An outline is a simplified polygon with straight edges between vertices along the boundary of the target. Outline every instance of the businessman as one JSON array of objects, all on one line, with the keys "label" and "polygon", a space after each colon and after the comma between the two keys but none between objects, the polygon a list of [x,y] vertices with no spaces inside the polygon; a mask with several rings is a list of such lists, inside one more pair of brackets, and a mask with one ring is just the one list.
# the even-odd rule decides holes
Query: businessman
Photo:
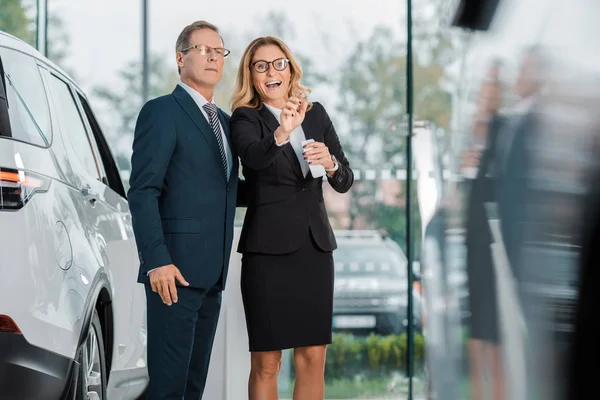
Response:
[{"label": "businessman", "polygon": [[233,235],[233,226],[238,188],[238,158],[230,145],[229,116],[214,105],[213,98],[214,88],[221,79],[225,59],[229,53],[216,26],[204,21],[197,21],[184,28],[176,41],[176,60],[181,80],[172,93],[149,101],[143,107],[137,120],[133,145],[132,170],[128,195],[140,261],[139,282],[145,284],[147,301],[149,387],[146,399],[201,399],[204,391],[213,342],[221,305],[221,293],[225,286]]}]

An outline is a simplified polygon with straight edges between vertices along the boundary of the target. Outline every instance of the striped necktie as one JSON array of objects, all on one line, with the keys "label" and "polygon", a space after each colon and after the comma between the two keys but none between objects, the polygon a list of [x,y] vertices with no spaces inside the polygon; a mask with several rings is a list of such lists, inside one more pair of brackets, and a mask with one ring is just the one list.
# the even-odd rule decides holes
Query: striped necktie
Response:
[{"label": "striped necktie", "polygon": [[223,140],[222,132],[217,114],[217,106],[213,103],[207,103],[203,105],[203,109],[205,110],[209,117],[210,124],[216,137],[219,147],[219,149],[225,172],[226,176],[228,171],[227,160]]}]

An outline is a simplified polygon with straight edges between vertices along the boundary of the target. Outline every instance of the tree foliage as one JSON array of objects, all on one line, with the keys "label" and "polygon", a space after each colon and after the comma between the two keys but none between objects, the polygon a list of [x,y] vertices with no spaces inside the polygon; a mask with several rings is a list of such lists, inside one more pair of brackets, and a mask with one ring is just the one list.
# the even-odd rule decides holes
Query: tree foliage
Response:
[{"label": "tree foliage", "polygon": [[0,0],[0,30],[8,33],[23,40],[33,46],[35,46],[35,21],[28,15],[29,7],[24,0]]}]

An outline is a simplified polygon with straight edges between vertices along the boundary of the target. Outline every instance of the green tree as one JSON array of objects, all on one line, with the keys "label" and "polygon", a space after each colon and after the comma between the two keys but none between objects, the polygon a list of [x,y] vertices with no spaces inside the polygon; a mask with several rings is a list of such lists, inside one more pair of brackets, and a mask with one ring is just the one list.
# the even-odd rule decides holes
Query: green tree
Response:
[{"label": "green tree", "polygon": [[55,10],[48,14],[48,42],[47,57],[56,64],[67,72],[75,80],[75,74],[73,70],[69,68],[66,62],[68,55],[68,49],[70,45],[70,39],[64,27],[64,21],[59,11]]},{"label": "green tree", "polygon": [[[341,102],[338,111],[347,118],[350,125],[350,133],[353,139],[352,154],[361,162],[362,168],[375,167],[397,168],[403,166],[403,154],[406,132],[405,128],[406,98],[406,45],[395,38],[391,29],[384,27],[376,27],[370,38],[357,44],[341,73],[339,88]],[[451,94],[444,86],[444,68],[436,64],[426,64],[415,61],[413,65],[414,76],[415,110],[418,110],[418,119],[427,120],[435,120],[439,127],[448,128],[451,114]]]},{"label": "green tree", "polygon": [[[8,33],[23,40],[32,46],[36,46],[36,23],[35,18],[36,12],[36,4],[34,0],[0,0],[0,30]],[[48,58],[62,68],[73,77],[74,73],[67,67],[65,62],[68,55],[69,37],[64,27],[64,21],[59,10],[50,10],[48,17],[48,50],[47,54]]]},{"label": "green tree", "polygon": [[[466,66],[466,56],[472,44],[473,33],[464,30],[451,28],[450,21],[456,9],[457,0],[428,0],[416,3],[413,16],[413,50],[420,64],[435,69],[436,74],[441,73],[439,81],[448,92],[459,98],[464,96],[466,92],[466,80],[460,78]],[[451,129],[450,118],[453,104],[447,106],[442,98],[434,98],[430,95],[426,101],[420,102],[416,101],[414,110],[416,118],[435,122],[439,126],[447,130]],[[415,85],[415,96],[421,95],[419,88]],[[424,108],[423,104],[429,104],[430,108]],[[439,112],[443,109],[447,109],[447,113]],[[454,120],[454,126],[459,126]]]},{"label": "green tree", "polygon": [[[254,27],[243,35],[247,41],[246,45],[259,36],[274,36],[282,40],[290,46],[297,37],[297,33],[292,23],[285,12],[281,11],[269,11],[255,26],[260,28],[258,30]],[[302,67],[303,73],[303,84],[309,87],[314,87],[320,84],[327,83],[331,83],[331,79],[330,75],[318,69],[317,65],[311,57],[301,52],[292,49],[294,56]],[[322,31],[323,43],[327,43],[328,34]]]},{"label": "green tree", "polygon": [[28,14],[30,7],[25,3],[29,3],[27,1],[19,0],[0,0],[0,30],[6,32],[23,40],[32,45],[35,45],[35,22]]},{"label": "green tree", "polygon": [[[395,36],[393,30],[379,25],[366,40],[357,43],[339,74],[339,103],[337,117],[347,128],[342,130],[344,147],[355,169],[364,174],[365,170],[406,169],[405,157],[407,128],[406,121],[406,71],[407,61],[405,40]],[[468,38],[442,27],[447,24],[448,10],[447,2],[439,0],[428,0],[416,5],[413,17],[413,50],[415,54],[413,60],[414,120],[433,121],[439,127],[447,131],[451,129],[452,104],[453,92],[457,90],[457,76],[452,74],[452,67],[462,60],[468,44]],[[405,208],[406,182],[402,182],[402,189],[396,205],[384,204],[378,196],[380,189],[378,180],[362,180],[356,182],[351,192],[350,204],[351,230],[360,221],[372,228],[384,228],[405,250],[406,236],[406,223]],[[420,231],[418,204],[413,197],[413,223],[415,238],[415,255],[418,254]]]},{"label": "green tree", "polygon": [[[370,169],[376,170],[405,168],[406,114],[405,100],[406,94],[406,46],[395,38],[391,29],[378,26],[367,40],[358,43],[341,71],[339,85],[339,100],[338,115],[347,122],[347,137],[353,139],[344,141],[345,148],[355,167],[362,171]],[[419,117],[443,122],[439,124],[448,126],[451,114],[451,97],[442,84],[444,72],[439,65],[424,65],[414,62],[414,72],[415,108],[420,110]],[[386,218],[382,218],[377,205],[378,181],[359,181],[352,191],[351,206],[351,229],[359,215],[377,228],[390,222]]]}]

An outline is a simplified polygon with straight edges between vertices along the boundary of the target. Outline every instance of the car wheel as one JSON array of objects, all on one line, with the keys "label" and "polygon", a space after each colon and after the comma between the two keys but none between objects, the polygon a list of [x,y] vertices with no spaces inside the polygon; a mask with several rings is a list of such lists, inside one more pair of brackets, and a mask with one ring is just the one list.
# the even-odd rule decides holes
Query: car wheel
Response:
[{"label": "car wheel", "polygon": [[91,323],[87,337],[79,353],[80,370],[77,389],[77,400],[106,400],[107,396],[106,391],[106,370],[104,349],[101,325],[97,312],[94,310]]}]

